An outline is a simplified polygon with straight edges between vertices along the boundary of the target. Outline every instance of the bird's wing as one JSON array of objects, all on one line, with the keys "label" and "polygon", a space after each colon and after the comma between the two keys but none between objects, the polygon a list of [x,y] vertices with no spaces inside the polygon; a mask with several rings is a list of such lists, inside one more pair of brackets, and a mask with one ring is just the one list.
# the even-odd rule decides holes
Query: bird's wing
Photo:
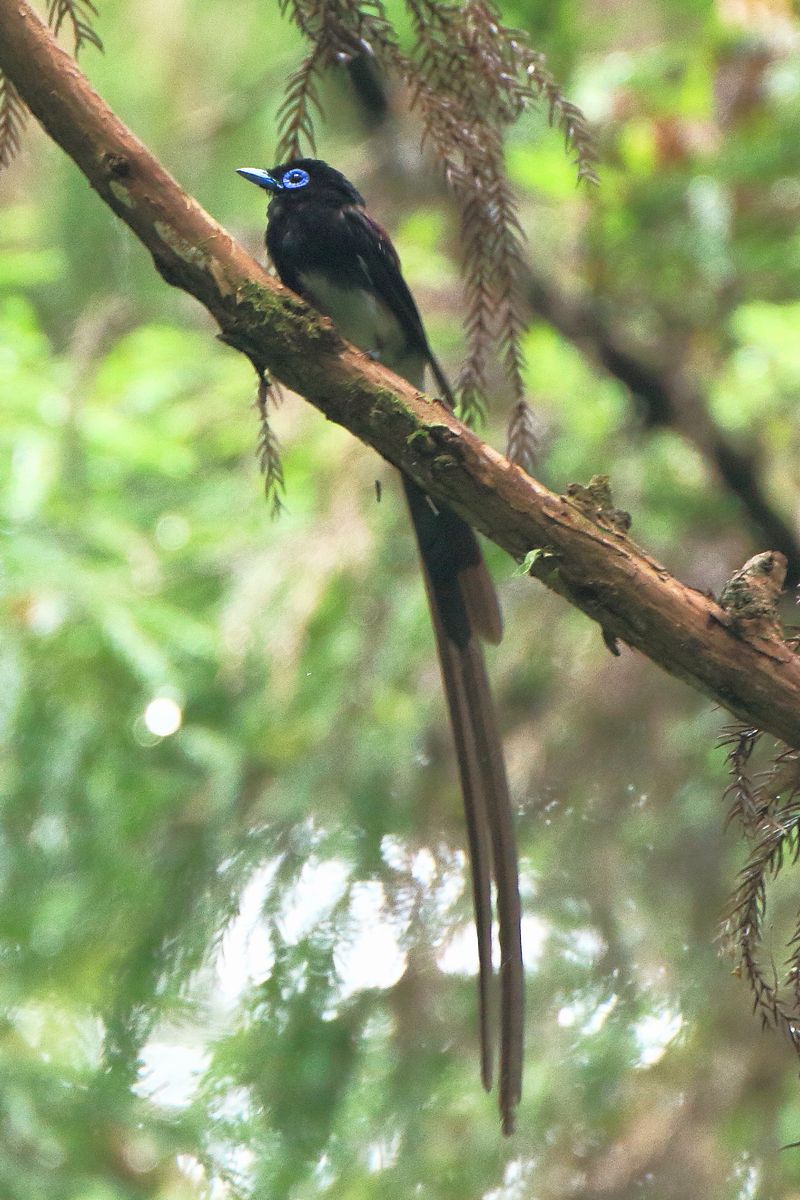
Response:
[{"label": "bird's wing", "polygon": [[343,211],[348,237],[353,241],[353,248],[370,288],[395,316],[401,325],[410,349],[418,350],[430,366],[443,398],[451,408],[455,408],[455,399],[447,377],[431,350],[416,303],[403,277],[398,254],[385,230],[359,207],[351,206]]}]

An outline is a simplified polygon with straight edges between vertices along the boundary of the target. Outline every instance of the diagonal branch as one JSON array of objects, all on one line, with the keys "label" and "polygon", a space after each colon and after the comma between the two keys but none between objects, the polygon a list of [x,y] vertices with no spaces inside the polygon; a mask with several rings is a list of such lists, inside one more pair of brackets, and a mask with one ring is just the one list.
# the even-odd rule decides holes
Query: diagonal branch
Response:
[{"label": "diagonal branch", "polygon": [[737,446],[712,420],[702,385],[693,381],[680,367],[649,361],[642,350],[614,326],[608,314],[592,300],[566,297],[549,281],[529,270],[523,281],[532,308],[564,336],[629,388],[642,407],[647,425],[670,425],[695,444],[729,490],[738,497],[759,535],[788,558],[788,580],[795,584],[800,576],[800,541],[789,523],[773,505],[761,482],[757,452]]},{"label": "diagonal branch", "polygon": [[[794,585],[800,580],[800,540],[791,524],[775,505],[764,487],[759,450],[737,444],[713,421],[702,382],[693,380],[679,363],[657,359],[627,333],[621,316],[590,297],[568,295],[549,279],[526,263],[519,266],[519,284],[529,307],[578,348],[581,353],[598,363],[632,393],[648,427],[670,426],[695,445],[721,481],[739,501],[758,536],[788,559],[787,581]],[[361,111],[370,129],[382,127],[379,145],[385,157],[387,138],[391,132],[386,120],[390,112],[388,97],[381,80],[369,76],[369,87],[360,86],[361,74],[350,71]],[[514,430],[513,417],[509,427],[509,451],[514,460],[523,463],[522,455],[536,441],[530,432],[518,439],[517,453],[511,453]],[[566,113],[571,106],[561,97],[556,103],[556,111]],[[541,92],[547,96],[549,87],[543,82]],[[391,162],[392,169],[398,169],[398,162]]]},{"label": "diagonal branch", "polygon": [[332,326],[270,277],[176,182],[113,114],[23,0],[0,0],[0,67],[53,139],[73,158],[97,192],[147,246],[162,277],[198,298],[218,322],[224,339],[307,398],[329,418],[346,427],[521,561],[535,547],[543,551],[530,559],[530,571],[599,623],[607,637],[625,641],[747,722],[769,731],[792,746],[800,746],[800,658],[774,634],[737,619],[710,598],[680,583],[629,539],[595,492],[585,490],[573,499],[553,494],[478,439],[447,410],[341,341]]}]

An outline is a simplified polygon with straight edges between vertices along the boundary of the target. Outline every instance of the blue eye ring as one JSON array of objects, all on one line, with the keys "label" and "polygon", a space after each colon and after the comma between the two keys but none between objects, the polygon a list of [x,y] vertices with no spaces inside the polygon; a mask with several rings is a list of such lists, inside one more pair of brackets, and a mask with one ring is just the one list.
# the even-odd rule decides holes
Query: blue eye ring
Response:
[{"label": "blue eye ring", "polygon": [[295,189],[303,187],[308,184],[310,177],[306,171],[300,168],[295,168],[286,172],[282,178],[282,186],[286,189]]}]

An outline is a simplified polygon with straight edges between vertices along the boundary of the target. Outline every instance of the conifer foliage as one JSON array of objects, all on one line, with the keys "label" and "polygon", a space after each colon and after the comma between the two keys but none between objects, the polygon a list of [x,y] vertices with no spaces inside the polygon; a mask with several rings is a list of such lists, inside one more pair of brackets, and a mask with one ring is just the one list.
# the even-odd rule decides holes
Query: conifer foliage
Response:
[{"label": "conifer foliage", "polygon": [[472,421],[481,415],[487,386],[486,371],[491,352],[497,345],[515,402],[523,401],[521,336],[524,326],[518,276],[525,247],[513,193],[504,168],[504,133],[532,103],[546,102],[551,122],[558,122],[573,153],[579,180],[596,183],[594,144],[582,112],[563,96],[540,55],[529,46],[525,33],[503,26],[493,0],[469,0],[459,5],[436,0],[405,0],[414,35],[414,46],[406,54],[380,0],[282,0],[282,8],[311,43],[308,53],[289,81],[280,114],[279,160],[315,151],[313,109],[320,109],[317,81],[323,69],[347,65],[366,55],[403,82],[422,121],[424,141],[433,152],[459,208],[464,264],[468,353],[458,384],[463,417]]},{"label": "conifer foliage", "polygon": [[723,744],[728,746],[728,761],[731,780],[724,797],[730,804],[728,820],[739,824],[749,852],[723,921],[722,938],[735,962],[737,973],[745,977],[752,994],[754,1011],[760,1015],[763,1024],[781,1030],[796,1052],[800,1055],[800,922],[796,921],[786,940],[787,955],[782,976],[764,944],[775,934],[768,919],[768,890],[786,863],[795,864],[800,856],[800,755],[796,749],[780,746],[767,767],[755,773],[751,764],[752,754],[765,735],[755,727],[731,726],[723,734]]},{"label": "conifer foliage", "polygon": [[5,167],[14,157],[19,147],[21,137],[27,118],[27,109],[11,81],[0,70],[0,167]]}]

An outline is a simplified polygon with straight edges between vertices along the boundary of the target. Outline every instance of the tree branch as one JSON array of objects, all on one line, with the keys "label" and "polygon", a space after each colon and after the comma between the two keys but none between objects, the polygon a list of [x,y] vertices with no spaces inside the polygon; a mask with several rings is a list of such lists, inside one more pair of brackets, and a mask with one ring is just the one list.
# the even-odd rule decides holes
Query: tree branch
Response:
[{"label": "tree branch", "polygon": [[[800,580],[800,540],[789,521],[773,506],[762,483],[758,450],[737,446],[713,420],[702,385],[692,379],[680,363],[656,360],[628,334],[618,312],[607,311],[592,297],[569,297],[551,280],[524,263],[519,278],[531,309],[580,350],[628,388],[649,427],[670,426],[695,445],[724,485],[737,497],[758,536],[788,559],[787,580],[793,586]],[[381,158],[384,178],[388,170],[405,177],[409,174],[405,161],[401,167],[391,125],[392,112],[384,81],[376,74],[372,59],[363,59],[370,73],[364,83],[359,72],[352,69],[359,61],[355,58],[348,69],[361,114],[370,133],[381,130],[375,146]],[[417,190],[423,181],[414,179]]]},{"label": "tree branch", "polygon": [[740,501],[760,536],[788,558],[788,579],[795,584],[800,576],[800,542],[791,526],[769,501],[759,477],[757,453],[737,447],[713,421],[701,386],[692,381],[681,367],[649,362],[641,349],[614,328],[611,318],[589,299],[567,298],[551,283],[529,270],[524,280],[529,300],[533,309],[564,336],[626,386],[641,404],[648,426],[671,426],[695,444],[723,482]]},{"label": "tree branch", "polygon": [[225,340],[307,398],[328,417],[354,433],[521,561],[534,547],[541,549],[530,571],[599,623],[608,639],[617,638],[638,649],[667,670],[713,698],[741,718],[800,747],[800,658],[774,634],[771,626],[738,614],[679,582],[630,540],[599,491],[576,489],[572,498],[554,495],[477,438],[446,409],[341,341],[332,326],[270,277],[173,179],[98,97],[71,58],[60,49],[24,0],[0,0],[0,66],[52,138],[71,156],[100,195],[150,250],[159,273],[170,283],[194,295],[215,316]]}]

